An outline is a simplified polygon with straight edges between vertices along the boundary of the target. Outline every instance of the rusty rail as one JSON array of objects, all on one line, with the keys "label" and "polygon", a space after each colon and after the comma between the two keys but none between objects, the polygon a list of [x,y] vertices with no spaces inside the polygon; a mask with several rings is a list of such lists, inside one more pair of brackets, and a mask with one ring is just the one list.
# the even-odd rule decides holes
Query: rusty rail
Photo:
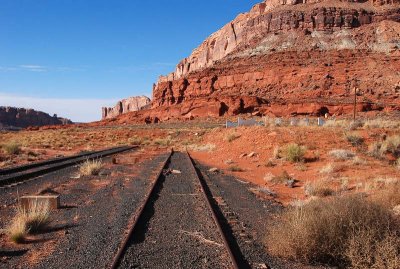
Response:
[{"label": "rusty rail", "polygon": [[134,232],[137,226],[141,216],[154,193],[157,186],[161,177],[162,173],[164,169],[168,163],[173,152],[173,150],[171,150],[168,155],[166,159],[164,161],[161,168],[157,173],[149,192],[146,197],[145,200],[134,215],[133,216],[133,223],[130,227],[127,234],[123,240],[122,243],[119,248],[118,251],[114,257],[110,268],[113,269],[119,268],[118,267],[121,261],[121,259],[127,247],[128,243]]},{"label": "rusty rail", "polygon": [[194,163],[189,153],[187,151],[186,153],[188,158],[191,164],[191,168],[196,176],[200,184],[201,188],[201,192],[202,192],[205,199],[208,207],[212,214],[213,219],[223,240],[224,245],[229,255],[234,269],[238,269],[240,268],[238,264],[237,258],[234,254],[232,250],[231,246],[228,241],[227,237],[217,216],[216,211],[215,211],[210,198],[207,194],[206,190],[205,189],[207,183],[203,180],[200,177],[194,165]]}]

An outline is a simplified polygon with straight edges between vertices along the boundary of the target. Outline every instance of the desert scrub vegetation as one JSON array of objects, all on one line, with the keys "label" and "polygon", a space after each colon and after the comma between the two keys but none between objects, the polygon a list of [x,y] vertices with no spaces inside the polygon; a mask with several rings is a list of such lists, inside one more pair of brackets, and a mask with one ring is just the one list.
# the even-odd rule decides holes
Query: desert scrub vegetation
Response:
[{"label": "desert scrub vegetation", "polygon": [[348,160],[352,159],[356,156],[355,153],[349,150],[341,149],[333,149],[335,150],[331,150],[329,153],[330,156],[338,160]]},{"label": "desert scrub vegetation", "polygon": [[306,148],[297,144],[293,143],[288,145],[287,145],[284,150],[284,155],[285,159],[291,162],[300,162],[304,161],[304,157],[306,150]]},{"label": "desert scrub vegetation", "polygon": [[34,233],[42,231],[47,227],[50,222],[50,206],[48,202],[39,202],[37,199],[29,204],[28,208],[24,208],[20,206],[17,208],[17,212],[12,221],[10,225],[6,231],[9,237],[12,241],[16,243],[20,243],[24,241],[26,236],[30,233]]},{"label": "desert scrub vegetation", "polygon": [[164,146],[162,147],[168,146],[172,144],[172,140],[170,136],[169,136],[165,138],[158,138],[153,141],[154,144],[160,146]]},{"label": "desert scrub vegetation", "polygon": [[228,170],[232,172],[243,172],[244,170],[238,166],[236,165],[232,165],[228,167]]},{"label": "desert scrub vegetation", "polygon": [[89,160],[89,159],[80,165],[79,169],[80,175],[85,176],[98,175],[101,170],[103,166],[103,163],[101,159],[95,160]]},{"label": "desert scrub vegetation", "polygon": [[20,144],[14,141],[13,141],[6,143],[2,145],[3,152],[9,155],[16,155],[20,153],[21,152],[21,148]]},{"label": "desert scrub vegetation", "polygon": [[400,262],[400,228],[399,219],[386,207],[357,195],[351,195],[315,200],[286,209],[278,218],[275,223],[269,226],[267,230],[266,243],[268,251],[274,255],[298,260],[308,263],[322,263],[341,267],[382,269],[387,268],[399,268]]},{"label": "desert scrub vegetation", "polygon": [[306,196],[310,196],[323,197],[331,196],[335,194],[334,190],[329,186],[330,181],[323,179],[325,180],[317,180],[313,182],[306,182],[304,186],[304,191]]},{"label": "desert scrub vegetation", "polygon": [[364,142],[364,138],[361,136],[356,134],[346,133],[345,136],[346,140],[353,146],[361,146]]},{"label": "desert scrub vegetation", "polygon": [[395,135],[393,136],[387,137],[384,141],[376,142],[375,142],[369,146],[369,154],[374,157],[379,159],[383,157],[386,154],[391,154],[396,158],[400,157],[400,135]]},{"label": "desert scrub vegetation", "polygon": [[235,133],[229,133],[226,137],[226,141],[231,142],[241,137],[239,134]]},{"label": "desert scrub vegetation", "polygon": [[200,145],[195,144],[191,145],[187,145],[186,148],[190,150],[201,152],[211,152],[215,150],[216,149],[216,145],[214,144],[206,144]]}]

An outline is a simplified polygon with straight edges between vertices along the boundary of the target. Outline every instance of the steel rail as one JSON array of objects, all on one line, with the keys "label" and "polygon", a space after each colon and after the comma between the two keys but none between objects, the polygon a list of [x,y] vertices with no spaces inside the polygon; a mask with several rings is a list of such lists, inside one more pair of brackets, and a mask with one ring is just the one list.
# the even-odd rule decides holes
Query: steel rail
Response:
[{"label": "steel rail", "polygon": [[228,241],[227,237],[223,230],[219,220],[218,219],[217,215],[212,205],[211,199],[209,197],[206,192],[205,187],[207,183],[201,179],[194,165],[194,163],[189,153],[187,151],[186,153],[188,158],[191,164],[191,168],[196,176],[199,182],[200,182],[201,190],[205,199],[207,203],[208,207],[212,214],[212,217],[216,225],[223,240],[224,245],[229,255],[234,269],[239,269],[238,261],[237,260]]},{"label": "steel rail", "polygon": [[171,150],[168,155],[166,159],[164,161],[161,168],[156,175],[152,185],[145,199],[145,200],[133,216],[133,223],[130,227],[127,234],[123,240],[115,256],[114,257],[110,268],[113,269],[119,268],[118,267],[121,261],[121,259],[134,232],[138,225],[140,219],[146,207],[150,201],[156,189],[157,184],[158,185],[164,169],[168,163],[173,152],[173,150]]}]

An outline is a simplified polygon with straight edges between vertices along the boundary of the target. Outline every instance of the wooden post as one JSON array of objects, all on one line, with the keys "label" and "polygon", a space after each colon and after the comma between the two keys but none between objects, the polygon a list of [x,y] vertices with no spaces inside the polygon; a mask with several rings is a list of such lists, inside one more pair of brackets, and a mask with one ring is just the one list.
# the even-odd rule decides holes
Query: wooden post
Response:
[{"label": "wooden post", "polygon": [[357,87],[354,87],[354,104],[353,119],[354,123],[356,120],[356,111],[357,107],[356,109],[357,103]]}]

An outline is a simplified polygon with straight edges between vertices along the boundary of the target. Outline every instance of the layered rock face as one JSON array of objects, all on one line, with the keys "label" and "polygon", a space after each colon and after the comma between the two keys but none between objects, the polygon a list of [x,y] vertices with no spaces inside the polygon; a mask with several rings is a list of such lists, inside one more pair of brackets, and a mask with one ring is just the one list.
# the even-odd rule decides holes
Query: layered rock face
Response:
[{"label": "layered rock face", "polygon": [[317,114],[327,110],[332,114],[343,114],[351,111],[354,89],[357,88],[360,102],[359,111],[399,109],[400,79],[400,0],[364,1],[306,1],[272,0],[263,2],[253,7],[249,13],[240,14],[237,18],[209,37],[191,55],[180,62],[174,72],[159,79],[153,90],[153,100],[152,107],[154,111],[164,111],[157,114],[162,120],[174,117],[190,117],[234,115],[244,113],[285,115],[306,114]]},{"label": "layered rock face", "polygon": [[150,105],[151,101],[148,97],[144,96],[139,96],[137,97],[132,97],[119,101],[115,106],[111,108],[105,107],[102,108],[102,119],[111,119],[125,113],[138,111],[142,109],[146,108]]},{"label": "layered rock face", "polygon": [[57,117],[57,115],[50,116],[49,114],[31,109],[20,108],[10,107],[0,107],[0,124],[3,128],[8,127],[16,127],[25,128],[31,126],[61,125],[66,124],[70,124],[73,122],[64,118]]}]

